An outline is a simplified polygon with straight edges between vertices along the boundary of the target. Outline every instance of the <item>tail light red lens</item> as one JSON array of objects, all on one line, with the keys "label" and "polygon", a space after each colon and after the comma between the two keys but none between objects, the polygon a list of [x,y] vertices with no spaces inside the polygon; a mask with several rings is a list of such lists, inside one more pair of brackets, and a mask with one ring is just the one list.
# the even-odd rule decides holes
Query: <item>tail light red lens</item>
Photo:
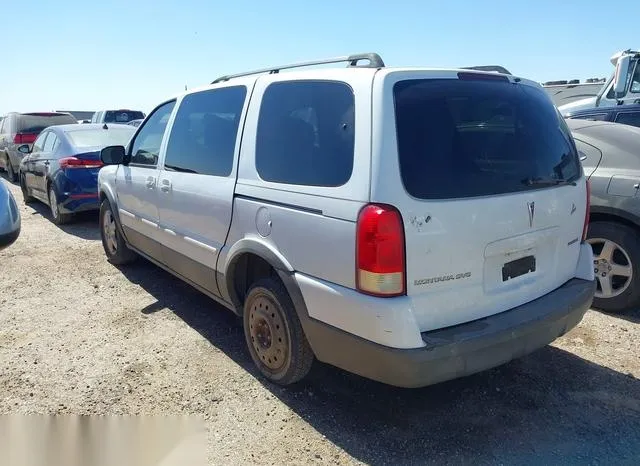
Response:
[{"label": "tail light red lens", "polygon": [[60,168],[66,169],[87,168],[98,168],[103,166],[102,161],[82,159],[74,157],[66,157],[59,160],[59,164]]},{"label": "tail light red lens", "polygon": [[588,178],[586,181],[586,209],[582,237],[582,241],[586,241],[588,232],[588,227],[590,215],[590,182]]},{"label": "tail light red lens", "polygon": [[27,133],[17,133],[14,137],[14,141],[13,139],[14,144],[32,144],[36,139],[38,135],[39,134]]},{"label": "tail light red lens", "polygon": [[400,213],[394,208],[390,206],[377,204],[370,204],[363,208],[359,215],[357,225],[356,252],[356,279],[357,289],[361,292],[376,296],[387,297],[403,295],[406,291],[405,266],[405,243],[403,223]]}]

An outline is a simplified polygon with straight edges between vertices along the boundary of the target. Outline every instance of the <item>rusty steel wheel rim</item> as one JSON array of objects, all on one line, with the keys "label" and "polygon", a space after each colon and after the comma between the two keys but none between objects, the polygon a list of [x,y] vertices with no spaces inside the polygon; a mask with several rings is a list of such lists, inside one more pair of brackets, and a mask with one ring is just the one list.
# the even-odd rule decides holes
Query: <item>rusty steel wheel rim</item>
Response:
[{"label": "rusty steel wheel rim", "polygon": [[265,296],[259,296],[254,299],[249,312],[249,332],[252,346],[258,359],[271,371],[275,372],[281,369],[285,364],[289,355],[289,343],[286,331],[285,323],[279,306],[272,300]]}]

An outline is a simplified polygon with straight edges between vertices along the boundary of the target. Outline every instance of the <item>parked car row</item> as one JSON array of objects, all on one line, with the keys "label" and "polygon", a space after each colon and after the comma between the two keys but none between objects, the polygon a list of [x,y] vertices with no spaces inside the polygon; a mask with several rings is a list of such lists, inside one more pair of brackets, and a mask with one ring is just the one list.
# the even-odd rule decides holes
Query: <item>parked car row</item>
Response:
[{"label": "parked car row", "polygon": [[[516,76],[477,69],[440,70],[388,68],[378,54],[365,54],[223,76],[206,86],[160,102],[138,125],[86,124],[49,127],[32,144],[15,147],[25,155],[18,172],[26,203],[36,198],[50,205],[54,222],[63,224],[76,209],[99,209],[99,229],[107,260],[122,267],[141,256],[170,272],[242,317],[247,348],[262,376],[285,386],[305,378],[315,359],[390,385],[413,387],[429,385],[497,366],[548,344],[577,325],[593,303],[618,311],[639,303],[640,252],[634,223],[635,165],[625,165],[635,152],[640,129],[612,123],[564,119],[540,84]],[[345,68],[280,71],[330,63],[347,63]],[[620,137],[603,128],[627,134],[622,144]]]}]

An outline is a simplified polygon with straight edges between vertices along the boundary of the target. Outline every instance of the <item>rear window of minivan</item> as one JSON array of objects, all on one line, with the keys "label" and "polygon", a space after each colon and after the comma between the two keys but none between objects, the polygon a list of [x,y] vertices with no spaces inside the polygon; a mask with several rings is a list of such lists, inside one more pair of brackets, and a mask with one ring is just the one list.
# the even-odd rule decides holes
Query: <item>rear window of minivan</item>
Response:
[{"label": "rear window of minivan", "polygon": [[77,120],[73,116],[66,114],[48,114],[45,113],[41,114],[23,114],[18,117],[18,132],[25,133],[33,133],[38,134],[44,129],[50,126],[68,124],[76,124]]},{"label": "rear window of minivan", "polygon": [[559,182],[577,180],[582,174],[574,143],[565,122],[543,90],[526,84],[511,83],[506,79],[423,79],[398,81],[394,87],[394,97],[399,161],[402,181],[410,196],[422,199],[448,199],[495,195],[537,189]]}]

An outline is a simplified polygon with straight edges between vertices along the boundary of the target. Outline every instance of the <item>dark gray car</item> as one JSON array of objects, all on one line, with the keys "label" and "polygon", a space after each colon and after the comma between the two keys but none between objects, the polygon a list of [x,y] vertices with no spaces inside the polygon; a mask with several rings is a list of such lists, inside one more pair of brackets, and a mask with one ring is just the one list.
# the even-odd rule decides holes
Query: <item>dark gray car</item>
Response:
[{"label": "dark gray car", "polygon": [[621,312],[640,307],[640,128],[609,122],[581,120],[566,120],[579,150],[585,174],[589,177],[591,186],[591,212],[587,239],[592,245],[594,256],[594,269],[598,283],[593,306],[608,312]]}]

